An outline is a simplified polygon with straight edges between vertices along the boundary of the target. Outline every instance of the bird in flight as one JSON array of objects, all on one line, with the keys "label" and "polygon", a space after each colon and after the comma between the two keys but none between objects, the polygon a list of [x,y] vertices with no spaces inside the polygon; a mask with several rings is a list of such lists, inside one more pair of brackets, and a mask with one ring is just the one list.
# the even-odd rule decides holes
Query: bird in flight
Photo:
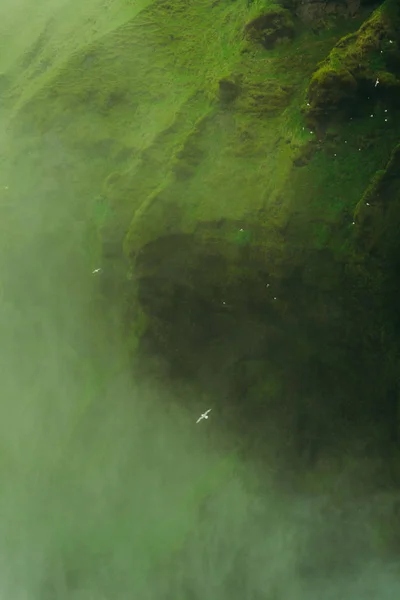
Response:
[{"label": "bird in flight", "polygon": [[101,272],[101,268],[97,268],[93,270],[92,273],[95,274]]},{"label": "bird in flight", "polygon": [[204,419],[208,419],[208,413],[210,413],[212,409],[209,409],[203,413],[197,420],[196,423],[198,423],[202,420]]}]

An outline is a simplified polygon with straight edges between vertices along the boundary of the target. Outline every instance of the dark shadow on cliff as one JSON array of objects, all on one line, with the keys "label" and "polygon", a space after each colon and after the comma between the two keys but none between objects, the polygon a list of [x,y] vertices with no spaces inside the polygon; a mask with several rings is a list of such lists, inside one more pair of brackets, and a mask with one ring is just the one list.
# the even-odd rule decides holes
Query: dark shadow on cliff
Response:
[{"label": "dark shadow on cliff", "polygon": [[[200,234],[167,236],[145,246],[137,259],[138,299],[147,317],[147,328],[140,345],[140,353],[145,363],[148,356],[159,356],[166,377],[178,381],[190,381],[205,394],[210,394],[219,407],[227,412],[233,428],[245,432],[259,452],[272,431],[285,436],[285,459],[292,465],[310,466],[325,456],[357,441],[366,456],[390,457],[398,442],[397,410],[398,400],[396,383],[386,374],[384,345],[381,339],[382,315],[372,291],[364,288],[327,250],[311,253],[302,267],[291,266],[289,256],[282,262],[285,266],[280,275],[267,269],[268,259],[261,247],[224,242]],[[387,485],[397,485],[397,476],[387,473]]]}]

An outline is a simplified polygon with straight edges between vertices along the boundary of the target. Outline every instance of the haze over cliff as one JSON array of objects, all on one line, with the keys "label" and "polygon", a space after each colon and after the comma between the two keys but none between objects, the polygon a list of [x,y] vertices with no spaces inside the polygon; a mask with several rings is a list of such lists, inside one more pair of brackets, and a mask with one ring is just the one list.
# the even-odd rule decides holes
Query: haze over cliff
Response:
[{"label": "haze over cliff", "polygon": [[[57,0],[42,2],[5,0],[0,5],[0,470],[0,596],[17,600],[132,598],[149,599],[392,600],[400,594],[399,559],[398,269],[399,143],[399,5],[393,0],[377,5],[350,3],[291,3],[161,0],[154,2]],[[209,418],[196,423],[201,413],[210,408]]]}]

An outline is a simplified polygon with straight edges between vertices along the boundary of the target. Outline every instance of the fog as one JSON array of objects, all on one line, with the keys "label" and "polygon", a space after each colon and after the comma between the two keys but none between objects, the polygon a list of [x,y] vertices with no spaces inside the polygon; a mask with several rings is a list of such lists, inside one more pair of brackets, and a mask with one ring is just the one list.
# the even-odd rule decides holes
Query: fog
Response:
[{"label": "fog", "polygon": [[[116,599],[314,600],[384,600],[400,597],[399,536],[393,525],[400,509],[396,495],[379,487],[376,476],[381,465],[344,455],[321,464],[304,484],[288,481],[275,458],[277,445],[258,462],[242,452],[240,428],[231,431],[215,396],[205,396],[193,385],[180,386],[133,375],[117,308],[108,304],[100,281],[107,271],[91,272],[101,264],[101,256],[88,246],[86,217],[67,170],[63,176],[62,167],[80,160],[65,149],[55,133],[48,135],[36,149],[21,155],[18,148],[30,148],[31,138],[17,139],[6,129],[8,115],[4,115],[1,140],[0,187],[0,502],[0,598],[9,600]],[[195,423],[201,412],[212,407],[209,419]],[[15,12],[28,6],[22,2],[13,4]]]}]

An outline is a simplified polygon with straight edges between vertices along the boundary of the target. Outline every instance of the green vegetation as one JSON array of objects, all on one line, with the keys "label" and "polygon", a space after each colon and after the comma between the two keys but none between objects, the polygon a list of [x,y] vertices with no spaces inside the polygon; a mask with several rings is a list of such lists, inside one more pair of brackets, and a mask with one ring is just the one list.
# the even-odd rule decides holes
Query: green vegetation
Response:
[{"label": "green vegetation", "polygon": [[[376,296],[381,282],[365,247],[359,244],[361,219],[366,191],[377,171],[384,172],[400,134],[399,114],[394,93],[397,89],[398,27],[397,3],[388,0],[371,15],[352,20],[337,20],[317,33],[299,23],[289,10],[268,2],[246,3],[162,0],[136,5],[113,3],[111,19],[100,21],[93,36],[66,36],[55,61],[43,67],[53,46],[50,29],[44,27],[38,39],[4,69],[9,127],[19,141],[8,158],[10,188],[27,192],[18,176],[22,165],[34,173],[41,153],[56,140],[67,158],[59,168],[70,189],[78,219],[87,227],[87,259],[90,265],[105,264],[108,277],[105,294],[124,308],[133,364],[139,358],[144,340],[183,376],[194,377],[208,350],[229,381],[240,362],[255,362],[261,373],[244,365],[245,379],[276,369],[280,374],[283,361],[294,374],[290,383],[273,376],[274,395],[289,396],[306,376],[312,382],[303,394],[312,404],[318,396],[321,379],[335,372],[340,385],[333,394],[351,398],[366,364],[374,362],[373,384],[367,377],[358,393],[372,399],[378,380],[393,384],[381,357],[385,330],[391,327]],[[264,335],[256,344],[230,339],[235,324],[242,323],[243,336],[250,312]],[[395,208],[376,220],[368,216],[369,239],[387,229],[382,220],[397,215]],[[261,365],[272,339],[277,346],[276,363]],[[270,389],[268,382],[240,384],[254,390],[254,402],[260,402],[260,389]]]},{"label": "green vegetation", "polygon": [[400,28],[400,10],[397,0],[387,0],[361,26],[358,31],[341,38],[312,77],[307,93],[308,101],[304,109],[305,117],[312,127],[322,127],[331,121],[341,119],[355,113],[359,110],[357,105],[365,103],[365,97],[372,94],[389,102],[396,102],[395,98],[400,88],[400,81],[396,75],[399,52],[398,32]]},{"label": "green vegetation", "polygon": [[269,6],[259,10],[257,15],[252,18],[246,25],[245,30],[247,36],[252,40],[261,44],[267,49],[272,49],[283,40],[287,41],[294,37],[295,33],[295,27],[292,15],[290,11],[277,4],[273,4]]},{"label": "green vegetation", "polygon": [[[266,0],[6,0],[0,3],[0,465],[1,596],[13,600],[124,600],[197,600],[398,598],[400,439],[399,419],[400,295],[400,105],[396,87],[400,69],[397,3],[388,0],[377,11],[362,7],[354,20],[331,15],[322,23],[301,23],[295,2],[285,2],[285,10]],[[209,420],[196,424],[197,416],[212,407]]]}]

